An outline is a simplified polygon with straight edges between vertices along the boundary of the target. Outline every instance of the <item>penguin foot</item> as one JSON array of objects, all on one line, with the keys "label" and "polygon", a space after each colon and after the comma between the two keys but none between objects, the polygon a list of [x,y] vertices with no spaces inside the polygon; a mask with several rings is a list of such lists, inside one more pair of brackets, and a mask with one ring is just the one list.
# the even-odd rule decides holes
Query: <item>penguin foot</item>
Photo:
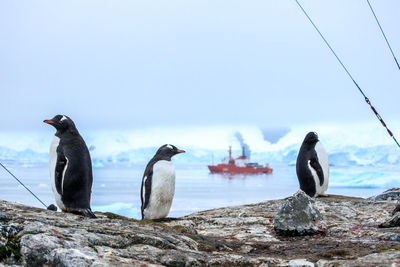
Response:
[{"label": "penguin foot", "polygon": [[97,218],[90,208],[87,209],[83,212],[85,216],[92,218]]},{"label": "penguin foot", "polygon": [[84,209],[78,208],[72,209],[70,208],[66,210],[63,210],[63,212],[68,212],[76,215],[80,215],[85,216],[91,218],[97,218],[93,212],[92,212],[90,208]]},{"label": "penguin foot", "polygon": [[176,220],[178,220],[178,218],[175,218],[172,217],[168,218],[164,218],[154,219],[151,221],[158,222],[168,222]]}]

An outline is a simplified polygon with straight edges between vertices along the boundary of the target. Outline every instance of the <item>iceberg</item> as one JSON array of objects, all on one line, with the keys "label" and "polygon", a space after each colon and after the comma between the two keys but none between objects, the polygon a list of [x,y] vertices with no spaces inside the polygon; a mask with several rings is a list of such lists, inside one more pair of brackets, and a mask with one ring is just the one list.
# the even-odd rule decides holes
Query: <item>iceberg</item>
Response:
[{"label": "iceberg", "polygon": [[[294,165],[296,161],[298,150],[306,134],[310,131],[317,132],[328,153],[330,164],[334,166],[373,166],[398,165],[400,161],[400,154],[399,149],[383,129],[377,123],[363,124],[359,123],[350,125],[307,125],[295,126],[279,132],[283,134],[277,136],[274,130],[269,130],[275,139],[268,138],[268,130],[261,127],[244,125],[240,126],[194,126],[147,128],[118,131],[102,130],[82,132],[90,151],[94,168],[101,168],[109,164],[146,164],[160,146],[166,143],[171,143],[183,148],[188,152],[182,157],[173,160],[178,164],[209,164],[213,161],[218,162],[226,155],[228,147],[232,146],[234,156],[241,154],[241,147],[235,136],[237,132],[241,133],[243,140],[250,148],[252,152],[251,159],[261,163],[284,163],[290,165]],[[37,162],[43,163],[48,161],[48,149],[53,135],[46,133],[0,133],[0,160],[30,163]],[[26,134],[30,138],[23,138]]]}]

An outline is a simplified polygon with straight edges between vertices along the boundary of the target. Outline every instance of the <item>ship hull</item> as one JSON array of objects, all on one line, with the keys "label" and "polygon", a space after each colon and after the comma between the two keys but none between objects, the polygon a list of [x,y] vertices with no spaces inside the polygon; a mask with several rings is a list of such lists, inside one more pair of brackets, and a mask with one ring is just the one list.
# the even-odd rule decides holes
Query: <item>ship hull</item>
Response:
[{"label": "ship hull", "polygon": [[240,174],[263,174],[272,173],[273,169],[271,168],[266,167],[262,168],[244,167],[239,167],[235,165],[225,164],[220,164],[216,165],[209,165],[208,167],[211,173],[219,173]]}]

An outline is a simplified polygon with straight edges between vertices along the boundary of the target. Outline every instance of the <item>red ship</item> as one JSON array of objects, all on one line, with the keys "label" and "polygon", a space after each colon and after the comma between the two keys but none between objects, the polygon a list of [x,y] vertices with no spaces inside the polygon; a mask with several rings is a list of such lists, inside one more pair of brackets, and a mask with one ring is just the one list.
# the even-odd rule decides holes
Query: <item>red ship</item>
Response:
[{"label": "red ship", "polygon": [[222,163],[215,165],[209,165],[208,167],[211,173],[218,173],[241,174],[251,174],[272,173],[273,169],[269,167],[268,162],[265,166],[257,163],[252,163],[248,162],[247,158],[244,152],[244,147],[242,147],[242,156],[240,156],[235,159],[232,158],[232,154],[231,147],[229,147],[229,158],[225,159]]}]

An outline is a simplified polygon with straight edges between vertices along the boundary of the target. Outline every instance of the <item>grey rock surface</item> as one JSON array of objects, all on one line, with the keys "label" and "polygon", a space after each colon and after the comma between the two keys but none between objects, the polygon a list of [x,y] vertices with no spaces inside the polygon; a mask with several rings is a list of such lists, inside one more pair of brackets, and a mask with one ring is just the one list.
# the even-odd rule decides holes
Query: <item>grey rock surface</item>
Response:
[{"label": "grey rock surface", "polygon": [[324,260],[319,260],[316,264],[317,267],[335,267],[339,266],[352,267],[357,267],[364,266],[369,267],[369,266],[373,267],[377,266],[382,267],[395,267],[399,266],[400,254],[398,251],[393,250],[391,251],[370,254],[356,259],[343,259],[328,260],[330,261]]},{"label": "grey rock surface", "polygon": [[313,267],[315,266],[314,263],[310,262],[305,259],[297,259],[289,261],[289,267]]},{"label": "grey rock surface", "polygon": [[384,222],[379,225],[379,227],[383,228],[400,227],[400,212],[398,212]]},{"label": "grey rock surface", "polygon": [[379,201],[385,201],[400,200],[400,188],[391,188],[393,189],[389,189],[380,194],[373,196],[369,198],[370,200]]},{"label": "grey rock surface", "polygon": [[274,229],[277,234],[288,236],[293,236],[310,235],[324,233],[327,231],[327,225],[317,207],[314,200],[301,190],[298,190],[292,197],[288,198],[282,207],[278,212],[274,218]]},{"label": "grey rock surface", "polygon": [[[0,201],[0,209],[1,237],[3,241],[0,245],[0,266],[172,266],[289,266],[290,261],[297,264],[299,258],[319,266],[369,266],[369,262],[382,263],[378,266],[390,266],[399,261],[400,227],[388,228],[378,228],[389,216],[396,203],[370,201],[363,199],[332,195],[326,198],[316,198],[315,204],[327,223],[328,231],[323,235],[292,237],[280,236],[275,233],[273,222],[274,216],[287,200],[275,200],[255,204],[223,208],[200,212],[176,219],[162,222],[139,221],[107,213],[97,213],[98,219],[92,219],[70,214],[45,210],[8,202]],[[357,265],[349,265],[356,261]]]},{"label": "grey rock surface", "polygon": [[400,212],[400,200],[398,200],[396,206],[392,212],[392,215],[394,215],[398,212]]}]

